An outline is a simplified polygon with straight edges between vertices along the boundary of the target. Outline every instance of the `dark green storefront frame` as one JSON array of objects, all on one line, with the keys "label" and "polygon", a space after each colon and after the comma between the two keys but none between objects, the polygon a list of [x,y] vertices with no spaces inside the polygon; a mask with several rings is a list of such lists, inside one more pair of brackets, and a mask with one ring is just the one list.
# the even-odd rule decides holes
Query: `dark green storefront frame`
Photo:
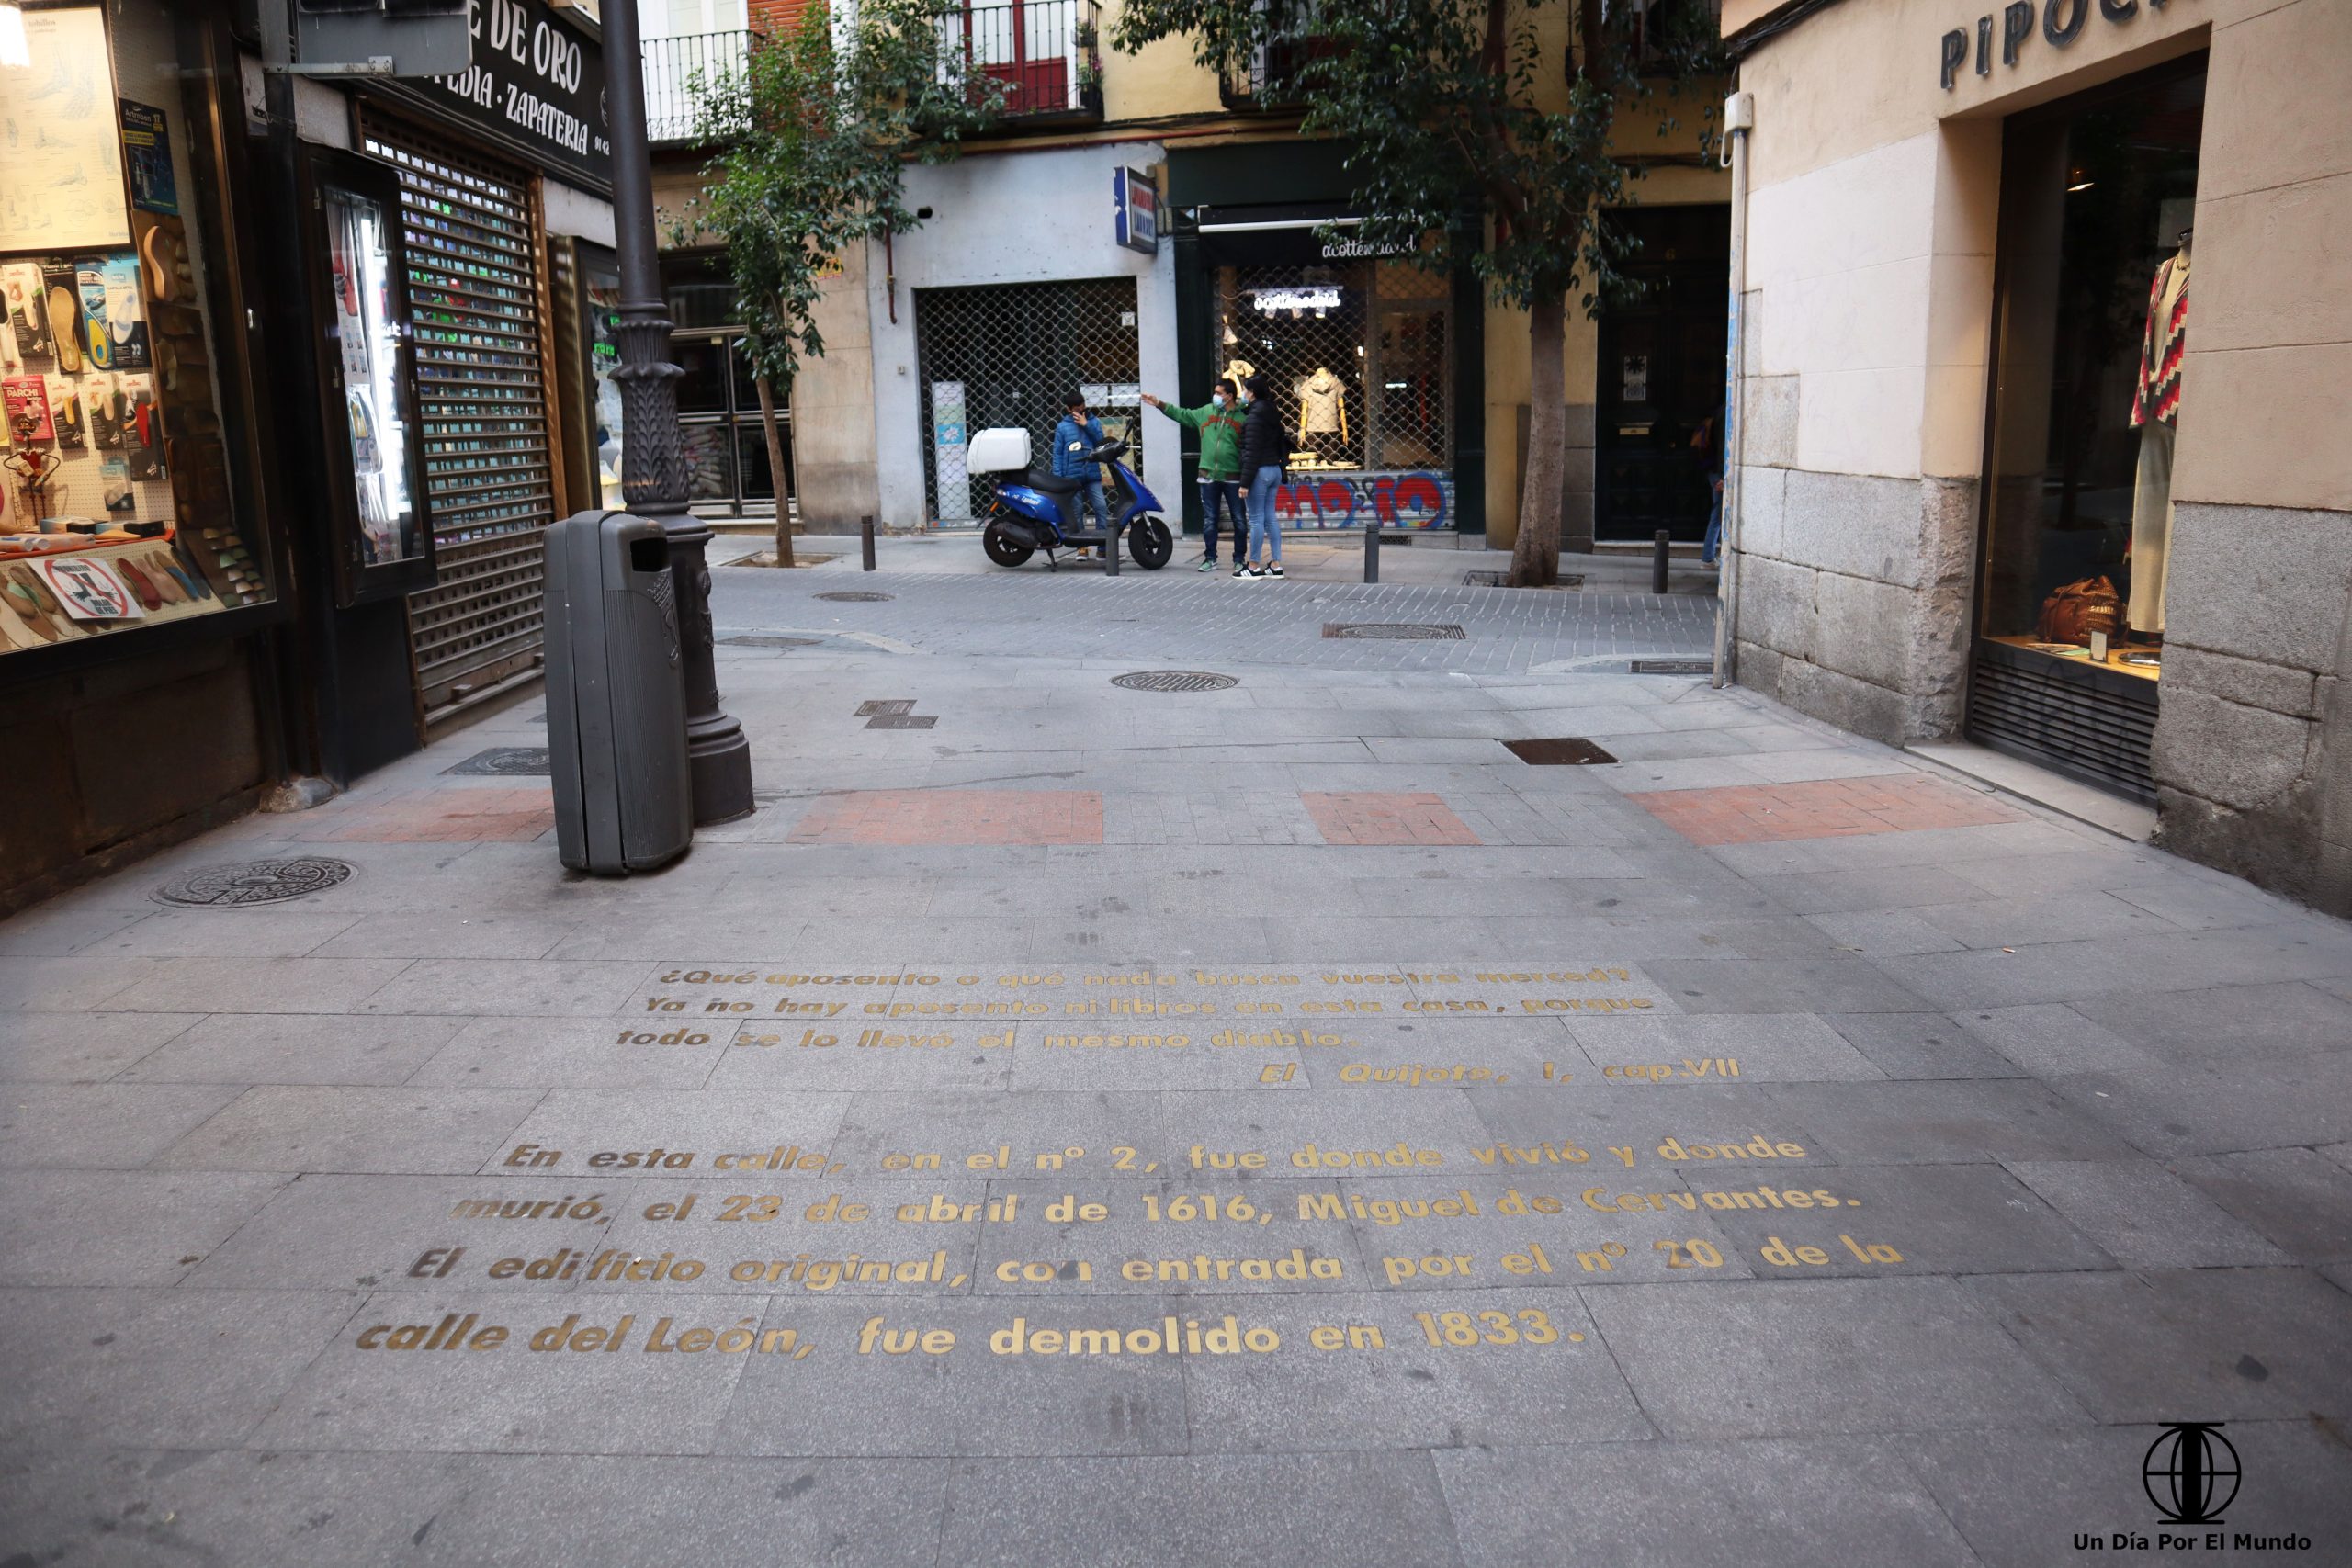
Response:
[{"label": "dark green storefront frame", "polygon": [[[1216,369],[1211,353],[1213,290],[1191,212],[1197,208],[1296,207],[1303,204],[1346,202],[1352,187],[1337,142],[1295,141],[1170,150],[1167,156],[1170,242],[1173,247],[1180,402],[1192,407],[1207,401]],[[1466,267],[1457,269],[1451,279],[1453,323],[1453,374],[1455,522],[1460,533],[1483,535],[1485,528],[1485,449],[1484,299],[1477,280]],[[1186,529],[1197,533],[1202,524],[1197,486],[1198,439],[1187,434],[1182,450],[1184,478],[1182,505]]]}]

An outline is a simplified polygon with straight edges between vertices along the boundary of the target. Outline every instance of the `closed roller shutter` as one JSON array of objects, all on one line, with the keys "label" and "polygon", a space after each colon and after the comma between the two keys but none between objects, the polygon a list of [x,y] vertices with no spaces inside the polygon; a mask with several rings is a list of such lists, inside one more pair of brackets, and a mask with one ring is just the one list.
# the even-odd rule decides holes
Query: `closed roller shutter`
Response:
[{"label": "closed roller shutter", "polygon": [[2013,650],[1997,643],[1979,643],[1973,667],[1966,734],[1983,745],[2033,761],[2126,798],[2154,805],[2156,797],[2151,762],[2153,735],[2159,709],[2156,682]]},{"label": "closed roller shutter", "polygon": [[554,519],[554,477],[542,342],[542,299],[530,189],[525,175],[379,122],[368,130],[367,151],[396,167],[401,183],[429,518],[437,546],[439,584],[407,602],[420,705],[428,724],[540,666],[543,642],[543,529]]}]

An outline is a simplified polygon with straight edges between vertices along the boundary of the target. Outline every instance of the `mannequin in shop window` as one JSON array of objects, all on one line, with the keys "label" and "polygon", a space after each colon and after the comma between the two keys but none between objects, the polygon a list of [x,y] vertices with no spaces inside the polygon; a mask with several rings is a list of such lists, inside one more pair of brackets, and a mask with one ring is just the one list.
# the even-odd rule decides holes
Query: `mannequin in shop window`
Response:
[{"label": "mannequin in shop window", "polygon": [[1319,367],[1298,382],[1295,389],[1300,404],[1298,433],[1301,448],[1312,451],[1323,466],[1339,466],[1349,440],[1344,380],[1326,367]]},{"label": "mannequin in shop window", "polygon": [[2183,230],[2176,254],[2159,265],[2152,283],[2130,423],[2142,436],[2133,498],[2130,595],[2125,620],[2132,640],[2160,645],[2165,626],[2164,603],[2172,513],[2171,473],[2180,394],[2180,376],[2188,311],[2192,232]]}]

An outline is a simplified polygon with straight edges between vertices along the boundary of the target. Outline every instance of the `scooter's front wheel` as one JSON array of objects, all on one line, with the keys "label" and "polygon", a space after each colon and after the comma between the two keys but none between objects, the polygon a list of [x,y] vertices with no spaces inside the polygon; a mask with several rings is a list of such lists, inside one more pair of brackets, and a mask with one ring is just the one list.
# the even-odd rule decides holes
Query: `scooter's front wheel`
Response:
[{"label": "scooter's front wheel", "polygon": [[1034,548],[1017,540],[1001,523],[989,525],[983,532],[983,551],[993,563],[1005,568],[1017,568],[1026,563],[1035,554]]},{"label": "scooter's front wheel", "polygon": [[1136,518],[1127,528],[1127,542],[1130,557],[1139,565],[1148,570],[1157,570],[1165,566],[1173,555],[1172,535],[1165,523],[1154,516],[1146,515]]}]

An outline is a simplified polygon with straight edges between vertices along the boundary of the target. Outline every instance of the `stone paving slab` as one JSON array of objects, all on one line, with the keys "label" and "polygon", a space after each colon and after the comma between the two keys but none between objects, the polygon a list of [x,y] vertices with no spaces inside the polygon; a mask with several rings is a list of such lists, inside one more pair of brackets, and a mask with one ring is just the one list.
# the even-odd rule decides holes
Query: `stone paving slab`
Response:
[{"label": "stone paving slab", "polygon": [[[566,876],[526,791],[444,771],[481,749],[546,741],[528,701],[363,781],[315,819],[249,818],[0,925],[0,1563],[658,1562],[1403,1564],[2339,1561],[2351,1552],[2352,930],[1702,680],[1627,674],[1634,654],[1702,652],[1712,630],[1701,598],[1091,575],[876,573],[879,605],[814,601],[827,573],[721,572],[723,627],[824,637],[819,648],[721,649],[721,688],[752,739],[761,807],[656,875]],[[2171,1422],[2225,1421],[2244,1473],[2226,1527],[2311,1539],[2296,1551],[2074,1544],[2160,1529],[2141,1470]],[[155,887],[200,867],[304,852],[346,860],[347,881],[275,908],[165,908]],[[1453,622],[1460,642],[1327,641],[1335,620]],[[1620,763],[1531,767],[1500,739],[1596,737]],[[1109,684],[1141,668],[1235,675],[1222,692],[1162,695]],[[910,699],[933,730],[866,731],[857,705]]]}]

